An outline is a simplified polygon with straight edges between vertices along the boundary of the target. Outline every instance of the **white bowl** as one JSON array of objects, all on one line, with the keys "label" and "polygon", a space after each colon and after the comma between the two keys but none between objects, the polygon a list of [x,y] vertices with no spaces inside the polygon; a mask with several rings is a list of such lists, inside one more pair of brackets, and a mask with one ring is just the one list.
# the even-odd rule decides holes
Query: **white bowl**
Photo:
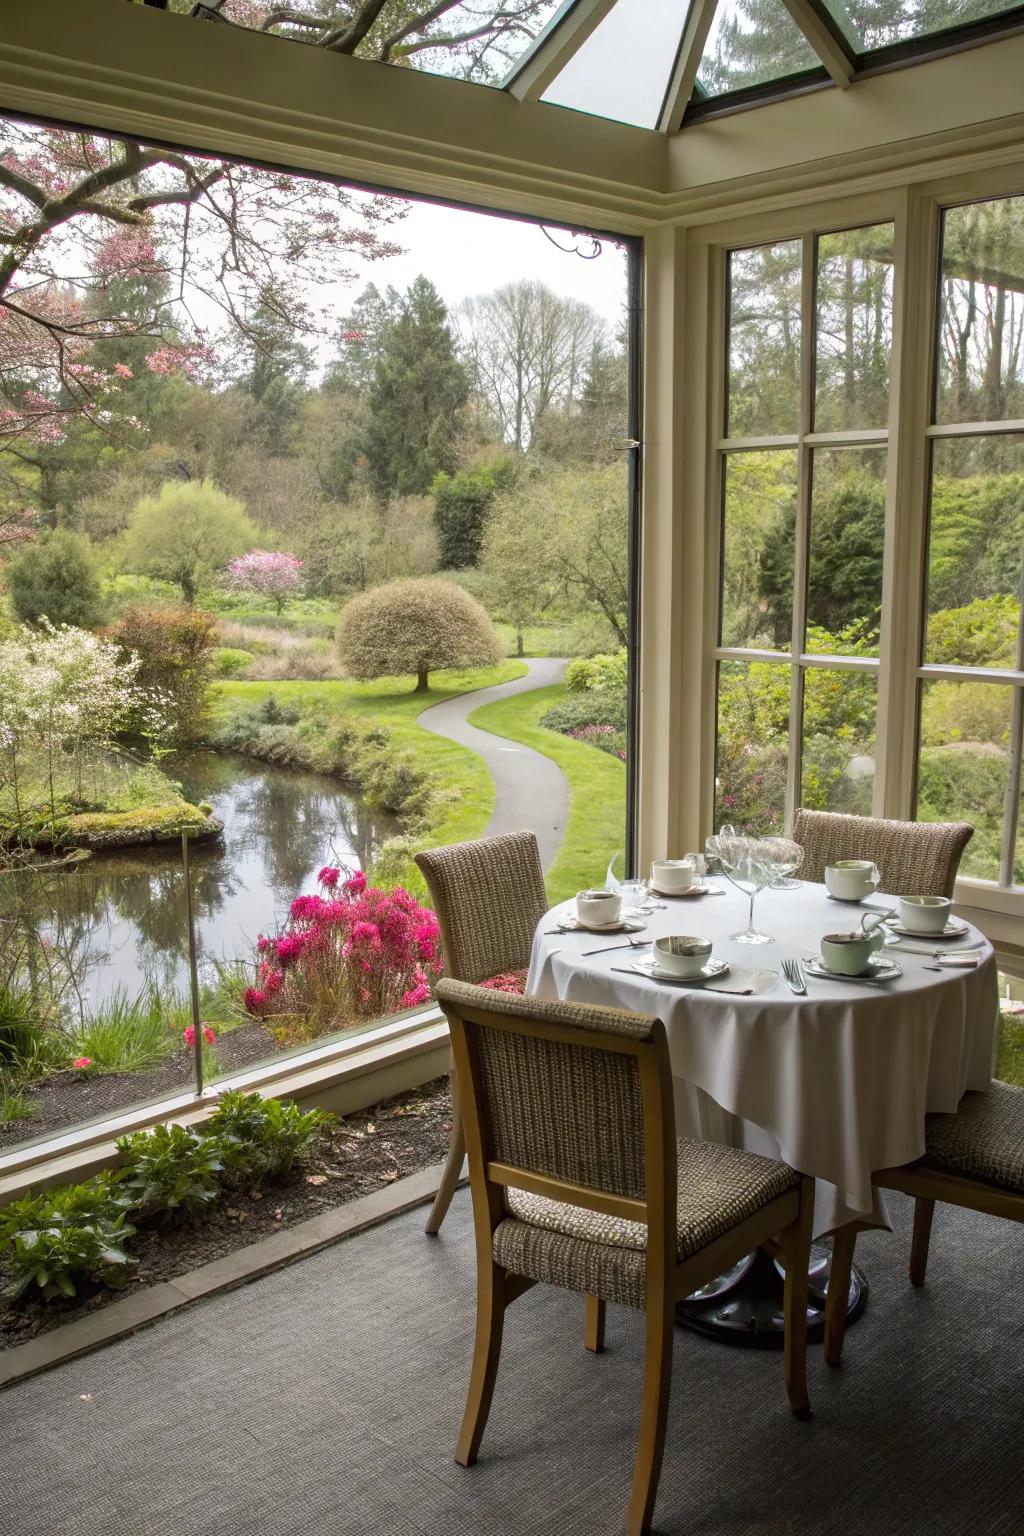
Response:
[{"label": "white bowl", "polygon": [[593,925],[605,925],[617,922],[621,914],[622,898],[618,893],[605,889],[590,889],[578,893],[576,899],[577,916],[582,923]]},{"label": "white bowl", "polygon": [[952,901],[946,897],[923,895],[921,896],[899,897],[899,920],[904,927],[923,934],[943,934],[951,913]]},{"label": "white bowl", "polygon": [[684,935],[670,935],[657,938],[653,944],[654,959],[658,967],[665,973],[682,977],[694,976],[699,974],[710,958],[712,950],[712,940],[701,937]]}]

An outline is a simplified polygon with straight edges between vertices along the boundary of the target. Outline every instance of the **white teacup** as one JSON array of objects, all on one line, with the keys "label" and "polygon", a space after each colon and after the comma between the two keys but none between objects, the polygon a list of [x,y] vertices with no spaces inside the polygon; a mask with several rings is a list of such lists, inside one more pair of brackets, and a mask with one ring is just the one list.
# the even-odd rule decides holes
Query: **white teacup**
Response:
[{"label": "white teacup", "polygon": [[880,883],[880,876],[876,865],[870,861],[852,859],[839,861],[825,868],[825,883],[830,895],[841,900],[859,901],[876,890]]},{"label": "white teacup", "polygon": [[871,932],[835,933],[823,936],[820,942],[822,962],[828,970],[844,975],[854,976],[865,972],[874,953],[884,945],[884,934],[880,925]]},{"label": "white teacup", "polygon": [[620,916],[622,901],[621,895],[606,888],[582,890],[577,894],[576,903],[577,916],[582,923],[592,926],[602,926],[617,922]]},{"label": "white teacup", "polygon": [[697,882],[697,870],[692,855],[681,859],[665,859],[653,861],[651,868],[651,885],[664,892],[671,893],[686,891]]},{"label": "white teacup", "polygon": [[654,959],[657,968],[668,974],[685,977],[698,975],[711,958],[712,941],[703,937],[680,935],[658,937],[653,943]]},{"label": "white teacup", "polygon": [[899,897],[899,917],[901,924],[907,928],[923,934],[941,934],[944,930],[951,912],[952,902],[949,898],[938,896],[922,895],[922,896]]}]

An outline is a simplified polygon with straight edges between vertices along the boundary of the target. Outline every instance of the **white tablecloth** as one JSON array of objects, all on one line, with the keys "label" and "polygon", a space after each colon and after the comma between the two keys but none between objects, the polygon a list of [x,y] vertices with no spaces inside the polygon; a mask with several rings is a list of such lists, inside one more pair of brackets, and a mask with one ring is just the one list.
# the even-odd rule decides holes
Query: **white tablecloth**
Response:
[{"label": "white tablecloth", "polygon": [[[539,996],[610,1005],[658,1014],[666,1024],[675,1086],[677,1131],[775,1156],[816,1179],[815,1235],[854,1219],[888,1225],[884,1205],[871,1189],[871,1172],[911,1161],[924,1153],[925,1112],[954,1112],[965,1090],[987,1090],[992,1077],[998,1022],[997,974],[992,948],[976,930],[967,937],[983,944],[984,958],[976,970],[925,971],[923,957],[890,951],[905,973],[885,988],[808,977],[806,999],[793,995],[780,975],[766,991],[744,998],[662,983],[618,970],[631,962],[628,950],[582,958],[582,951],[625,941],[623,936],[548,932],[575,907],[570,901],[545,916],[535,934],[527,991]],[[783,958],[816,955],[821,935],[855,927],[858,909],[829,899],[824,886],[804,881],[796,891],[763,891],[756,900],[755,926],[776,938],[771,945],[737,945],[726,936],[746,928],[747,899],[721,878],[724,896],[672,900],[649,917],[641,941],[670,933],[700,934],[714,939],[714,953],[735,968],[777,970]]]}]

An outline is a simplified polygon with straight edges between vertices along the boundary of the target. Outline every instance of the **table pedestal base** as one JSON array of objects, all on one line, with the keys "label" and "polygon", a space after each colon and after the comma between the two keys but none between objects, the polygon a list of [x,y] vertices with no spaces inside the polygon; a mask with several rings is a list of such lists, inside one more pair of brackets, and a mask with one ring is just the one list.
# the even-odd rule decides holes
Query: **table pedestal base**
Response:
[{"label": "table pedestal base", "polygon": [[[784,1341],[783,1293],[785,1279],[780,1266],[764,1251],[758,1249],[676,1306],[677,1324],[723,1342],[747,1347],[781,1349]],[[831,1246],[818,1242],[813,1246],[809,1271],[808,1338],[812,1343],[822,1340],[824,1329],[824,1308],[831,1264]],[[863,1311],[868,1292],[868,1282],[862,1271],[855,1265],[851,1273],[847,1320],[852,1323]]]}]

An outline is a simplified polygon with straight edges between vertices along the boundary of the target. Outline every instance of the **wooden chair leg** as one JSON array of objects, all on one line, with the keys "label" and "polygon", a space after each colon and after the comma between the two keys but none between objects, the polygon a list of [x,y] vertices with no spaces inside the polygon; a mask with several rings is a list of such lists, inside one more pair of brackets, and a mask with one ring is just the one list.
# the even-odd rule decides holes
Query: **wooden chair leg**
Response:
[{"label": "wooden chair leg", "polygon": [[810,1416],[810,1407],[806,1381],[806,1361],[808,1282],[814,1203],[814,1182],[804,1178],[801,1185],[800,1211],[797,1219],[784,1235],[785,1269],[784,1298],[784,1370],[786,1390],[793,1413],[802,1418]]},{"label": "wooden chair leg", "polygon": [[597,1353],[602,1352],[604,1347],[606,1312],[606,1304],[604,1300],[587,1294],[586,1299],[585,1343],[587,1350]]},{"label": "wooden chair leg", "polygon": [[834,1367],[840,1364],[846,1325],[849,1290],[857,1230],[857,1223],[847,1223],[834,1233],[830,1274],[826,1297],[824,1333],[824,1353],[827,1364]]},{"label": "wooden chair leg", "polygon": [[456,1462],[465,1467],[471,1466],[476,1460],[490,1409],[500,1356],[506,1300],[505,1271],[492,1263],[478,1275],[477,1318],[474,1351],[467,1400],[456,1452]]},{"label": "wooden chair leg", "polygon": [[450,1145],[438,1190],[430,1209],[425,1228],[427,1235],[433,1235],[438,1232],[449,1208],[460,1179],[466,1154],[466,1143],[463,1127],[457,1074],[452,1060],[450,1071],[452,1121]]},{"label": "wooden chair leg", "polygon": [[666,1298],[665,1305],[647,1309],[646,1318],[644,1386],[635,1470],[625,1524],[626,1536],[644,1536],[650,1532],[664,1451],[671,1380],[674,1333],[674,1311],[670,1299]]},{"label": "wooden chair leg", "polygon": [[916,1197],[915,1204],[909,1272],[912,1284],[918,1287],[924,1286],[925,1280],[935,1202],[932,1198]]}]

